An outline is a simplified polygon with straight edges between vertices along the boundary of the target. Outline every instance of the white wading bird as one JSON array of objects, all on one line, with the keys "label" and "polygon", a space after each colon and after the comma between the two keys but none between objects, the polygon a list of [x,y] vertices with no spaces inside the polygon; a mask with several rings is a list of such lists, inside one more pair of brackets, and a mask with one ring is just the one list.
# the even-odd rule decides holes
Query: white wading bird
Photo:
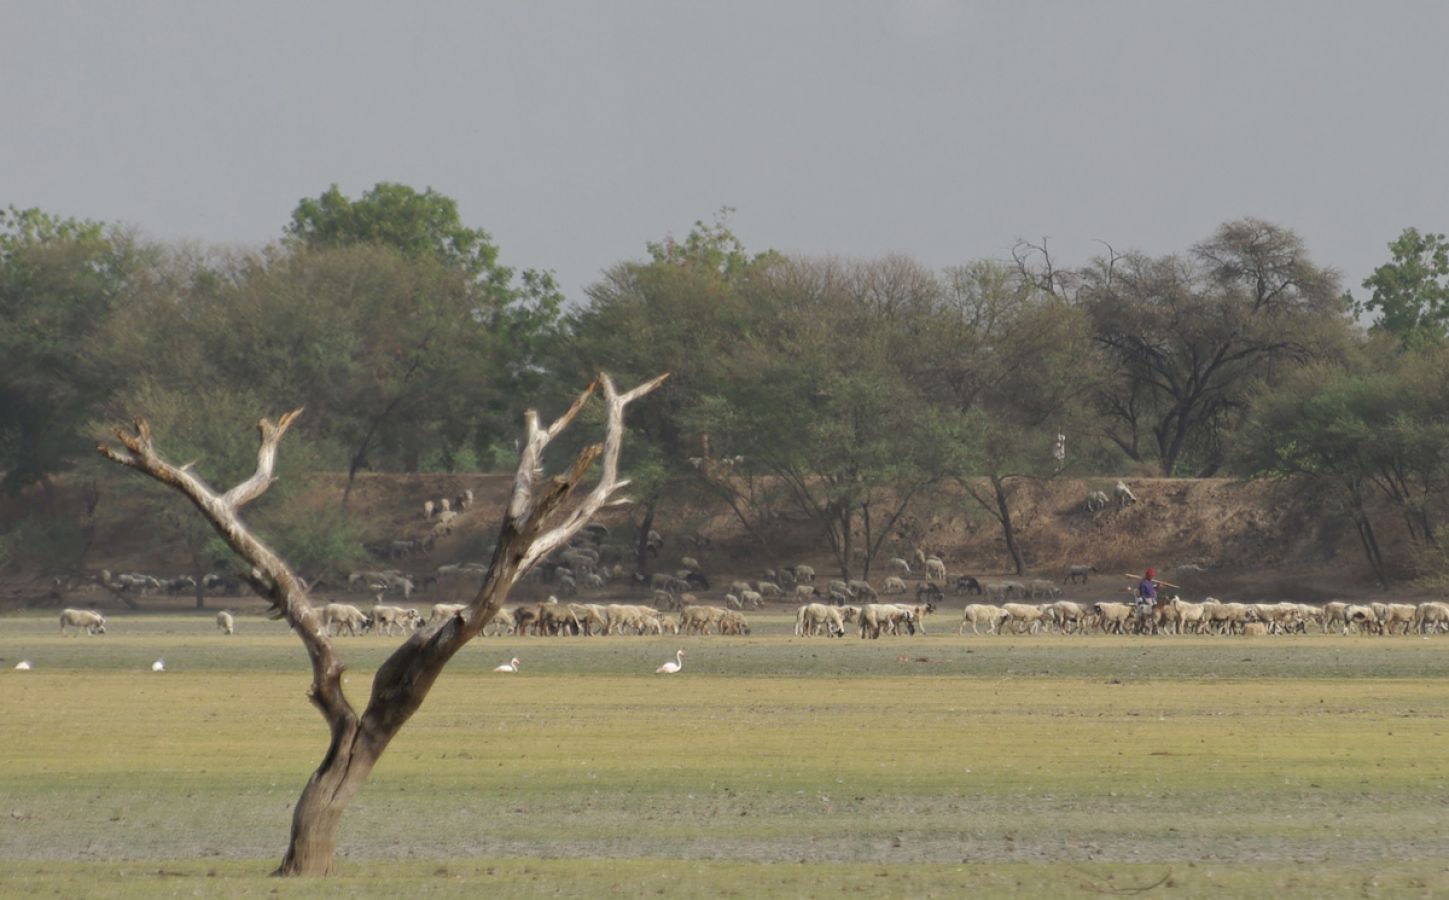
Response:
[{"label": "white wading bird", "polygon": [[495,667],[492,671],[497,672],[506,672],[510,673],[519,672],[521,664],[519,658],[515,657],[508,662]]},{"label": "white wading bird", "polygon": [[682,649],[677,650],[675,661],[667,662],[657,668],[656,673],[672,674],[680,672],[683,666],[683,658],[686,652]]}]

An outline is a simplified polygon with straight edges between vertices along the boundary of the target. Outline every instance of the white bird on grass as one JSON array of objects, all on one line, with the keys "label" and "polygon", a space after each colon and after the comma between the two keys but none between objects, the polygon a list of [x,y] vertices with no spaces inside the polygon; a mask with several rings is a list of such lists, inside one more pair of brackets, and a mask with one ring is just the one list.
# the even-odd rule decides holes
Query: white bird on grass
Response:
[{"label": "white bird on grass", "polygon": [[503,672],[514,673],[520,671],[520,661],[516,656],[508,662],[495,667],[492,671],[497,672]]},{"label": "white bird on grass", "polygon": [[164,659],[158,659],[151,664],[151,671],[156,672],[164,672],[166,667],[165,664]]},{"label": "white bird on grass", "polygon": [[32,663],[28,660],[23,660],[16,664],[15,669],[21,671],[28,671],[32,670]]},{"label": "white bird on grass", "polygon": [[683,658],[686,652],[682,649],[678,649],[676,653],[675,661],[667,662],[663,664],[656,669],[656,673],[672,674],[680,672],[683,666]]}]

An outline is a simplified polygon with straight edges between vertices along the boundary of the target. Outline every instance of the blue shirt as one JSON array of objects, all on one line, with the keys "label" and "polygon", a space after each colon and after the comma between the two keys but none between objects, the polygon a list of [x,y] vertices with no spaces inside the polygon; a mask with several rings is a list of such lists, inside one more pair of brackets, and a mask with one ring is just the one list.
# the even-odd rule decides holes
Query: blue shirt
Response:
[{"label": "blue shirt", "polygon": [[1144,578],[1140,583],[1138,589],[1138,595],[1144,601],[1151,601],[1155,602],[1157,598],[1157,586],[1155,582],[1149,579]]}]

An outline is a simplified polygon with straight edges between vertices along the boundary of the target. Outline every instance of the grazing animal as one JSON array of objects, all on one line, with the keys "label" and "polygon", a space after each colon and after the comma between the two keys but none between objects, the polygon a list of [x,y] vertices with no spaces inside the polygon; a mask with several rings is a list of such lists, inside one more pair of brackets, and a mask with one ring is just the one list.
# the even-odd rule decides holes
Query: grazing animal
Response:
[{"label": "grazing animal", "polygon": [[928,579],[941,582],[945,582],[946,578],[946,568],[943,560],[938,557],[933,556],[926,559],[924,564]]},{"label": "grazing animal", "polygon": [[1110,501],[1107,494],[1099,489],[1088,493],[1086,500],[1086,506],[1089,512],[1096,512],[1106,508]]},{"label": "grazing animal", "polygon": [[1120,506],[1125,506],[1136,503],[1137,499],[1135,495],[1124,481],[1119,479],[1114,486],[1114,494]]},{"label": "grazing animal", "polygon": [[1094,565],[1086,564],[1076,564],[1070,566],[1066,578],[1063,580],[1068,583],[1087,583],[1090,574],[1097,571]]},{"label": "grazing animal", "polygon": [[492,671],[496,672],[517,673],[520,669],[520,661],[517,657],[513,657],[509,662],[494,667]]},{"label": "grazing animal", "polygon": [[158,659],[151,664],[151,671],[156,672],[164,672],[166,668],[164,659]]},{"label": "grazing animal", "polygon": [[98,612],[68,608],[62,611],[59,621],[61,635],[66,634],[66,627],[75,627],[77,636],[82,629],[91,634],[106,634],[105,618]]},{"label": "grazing animal", "polygon": [[954,588],[955,593],[959,595],[969,593],[973,593],[979,596],[984,594],[982,583],[976,578],[968,575],[962,575],[957,578]]},{"label": "grazing animal", "polygon": [[655,670],[657,674],[676,674],[682,670],[685,653],[684,649],[679,649],[676,653],[674,661],[667,662],[661,665]]},{"label": "grazing animal", "polygon": [[21,660],[14,668],[19,671],[28,671],[32,670],[32,663],[28,660]]},{"label": "grazing animal", "polygon": [[216,623],[219,629],[226,635],[234,635],[234,618],[232,614],[226,611],[219,611],[216,617]]}]

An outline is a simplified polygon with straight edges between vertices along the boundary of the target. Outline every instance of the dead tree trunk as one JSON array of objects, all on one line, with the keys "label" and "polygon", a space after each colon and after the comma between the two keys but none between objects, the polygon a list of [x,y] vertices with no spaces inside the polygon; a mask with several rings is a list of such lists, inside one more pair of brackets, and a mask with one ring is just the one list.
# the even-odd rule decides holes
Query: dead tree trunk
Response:
[{"label": "dead tree trunk", "polygon": [[[607,376],[601,375],[562,416],[545,429],[532,409],[526,414],[527,438],[488,574],[473,601],[452,618],[415,632],[378,669],[367,708],[359,716],[342,691],[343,666],[302,582],[284,561],[247,529],[238,516],[241,507],[260,496],[272,482],[278,443],[301,409],[287,414],[275,424],[262,419],[258,468],[253,476],[220,496],[190,472],[166,462],[156,453],[148,423],[138,419],[133,431],[116,431],[124,450],[103,445],[98,449],[107,457],[168,484],[189,498],[235,551],[253,566],[248,581],[272,606],[273,616],[287,620],[302,641],[312,661],[313,678],[308,697],[329,725],[330,742],[325,756],[306,784],[295,808],[288,849],[275,875],[324,875],[332,871],[338,826],[343,813],[395,735],[421,705],[449,659],[484,628],[504,602],[511,586],[536,563],[564,544],[603,507],[620,502],[613,496],[628,483],[618,478],[618,460],[623,438],[623,413],[627,404],[657,388],[664,375],[621,395]],[[573,421],[599,386],[607,406],[605,442],[584,448],[566,473],[543,482],[542,458],[545,447]],[[570,510],[563,509],[595,461],[602,460],[599,482]]]}]

